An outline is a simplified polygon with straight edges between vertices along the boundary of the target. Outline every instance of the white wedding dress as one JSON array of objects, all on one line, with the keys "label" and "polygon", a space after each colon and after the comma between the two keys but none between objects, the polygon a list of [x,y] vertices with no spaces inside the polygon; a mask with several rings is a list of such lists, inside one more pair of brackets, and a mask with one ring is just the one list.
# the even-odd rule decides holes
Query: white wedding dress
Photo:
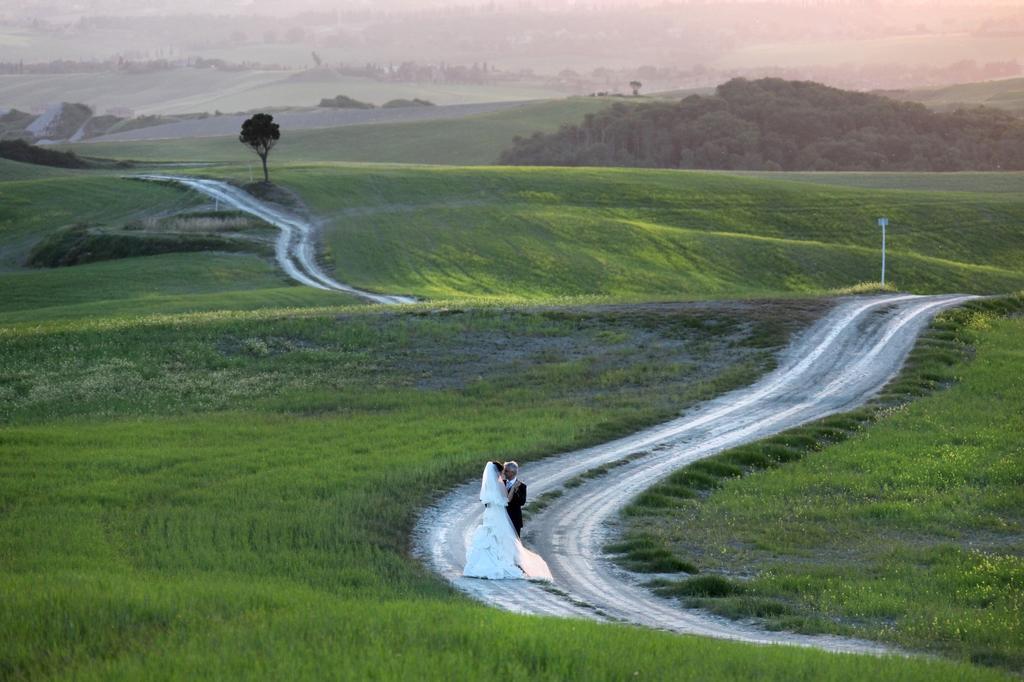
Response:
[{"label": "white wedding dress", "polygon": [[499,471],[493,463],[488,462],[483,473],[480,496],[484,509],[481,524],[473,533],[467,552],[466,564],[463,572],[464,576],[491,579],[522,579],[552,581],[550,570],[543,558],[525,548],[516,533],[507,512],[507,493],[499,478]]}]

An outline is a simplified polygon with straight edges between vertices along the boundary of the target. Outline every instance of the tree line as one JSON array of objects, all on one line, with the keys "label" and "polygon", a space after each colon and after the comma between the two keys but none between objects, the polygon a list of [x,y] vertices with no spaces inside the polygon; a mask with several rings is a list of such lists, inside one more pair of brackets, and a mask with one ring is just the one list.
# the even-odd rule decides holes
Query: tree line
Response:
[{"label": "tree line", "polygon": [[1024,170],[1024,122],[1004,112],[982,107],[946,113],[932,112],[922,104],[895,101],[882,96],[846,91],[815,83],[771,78],[750,81],[739,77],[717,87],[714,95],[692,95],[678,102],[659,101],[636,104],[619,102],[600,112],[586,115],[580,124],[563,126],[556,132],[515,138],[512,147],[502,153],[500,163],[515,165],[624,166],[695,169],[909,171]]},{"label": "tree line", "polygon": [[79,157],[73,152],[63,152],[44,148],[29,144],[24,140],[0,140],[0,158],[8,159],[25,163],[67,168],[87,168],[91,165]]}]

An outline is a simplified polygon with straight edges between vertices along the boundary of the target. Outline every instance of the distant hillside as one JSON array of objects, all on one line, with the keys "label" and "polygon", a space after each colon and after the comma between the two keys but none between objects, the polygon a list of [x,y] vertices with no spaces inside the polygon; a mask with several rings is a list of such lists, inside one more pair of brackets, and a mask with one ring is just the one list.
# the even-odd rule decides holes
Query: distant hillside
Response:
[{"label": "distant hillside", "polygon": [[[517,135],[527,135],[535,131],[554,132],[561,125],[603,109],[608,103],[601,98],[580,97],[523,104],[507,104],[395,108],[368,110],[321,110],[321,114],[372,120],[398,121],[411,113],[414,118],[405,122],[371,123],[302,129],[287,115],[275,116],[282,124],[282,140],[273,152],[276,162],[331,161],[350,161],[455,164],[493,164]],[[240,118],[217,137],[127,141],[103,139],[70,147],[82,155],[134,160],[250,162],[250,155],[236,140]],[[208,134],[215,134],[216,119],[209,119]],[[464,115],[445,118],[454,109],[460,109]]]},{"label": "distant hillside", "polygon": [[[211,68],[171,68],[142,74],[119,71],[88,73],[4,75],[0,80],[0,102],[2,106],[30,110],[41,109],[59,101],[86,102],[97,112],[108,113],[110,109],[126,108],[138,115],[174,115],[204,112],[245,112],[257,109],[314,106],[325,96],[343,93],[359,100],[378,103],[398,98],[421,98],[442,105],[544,99],[565,95],[565,88],[546,87],[539,81],[478,85],[454,83],[402,83],[342,75],[327,69],[300,71],[276,71],[258,70],[234,71]],[[5,50],[0,59],[9,59],[9,45],[0,40]],[[303,53],[308,60],[309,51],[303,48]],[[71,38],[62,36],[61,43]],[[239,57],[252,62],[251,57]]]},{"label": "distant hillside", "polygon": [[564,126],[556,132],[517,139],[501,156],[502,163],[516,165],[618,166],[742,170],[832,171],[836,170],[895,171],[1024,170],[1024,121],[992,109],[976,109],[945,113],[931,112],[922,104],[896,101],[882,96],[840,90],[812,82],[734,79],[718,87],[713,96],[692,95],[676,103],[654,102],[632,106],[617,105],[585,117],[581,124]]},{"label": "distant hillside", "polygon": [[1001,80],[960,84],[939,88],[877,91],[879,94],[899,100],[918,102],[938,111],[953,111],[959,108],[983,106],[1005,110],[1024,118],[1024,78],[1010,78]]},{"label": "distant hillside", "polygon": [[32,141],[45,141],[66,140],[73,137],[83,125],[93,117],[93,112],[88,106],[78,103],[62,102],[49,107],[40,114],[33,114],[15,109],[9,109],[0,116],[0,139],[26,139]]},{"label": "distant hillside", "polygon": [[128,117],[109,114],[95,115],[92,109],[83,103],[63,102],[49,107],[40,115],[12,109],[0,116],[0,139],[22,139],[39,143],[77,142],[102,135],[108,135],[187,120],[207,118],[207,114],[193,114],[170,116],[149,115],[136,117]]}]

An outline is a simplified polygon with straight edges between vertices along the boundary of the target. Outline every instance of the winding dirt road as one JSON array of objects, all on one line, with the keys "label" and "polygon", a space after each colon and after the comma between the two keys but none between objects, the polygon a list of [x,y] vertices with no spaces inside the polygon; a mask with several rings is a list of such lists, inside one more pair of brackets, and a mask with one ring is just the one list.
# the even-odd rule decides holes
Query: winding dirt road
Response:
[{"label": "winding dirt road", "polygon": [[259,199],[239,188],[223,181],[183,176],[157,175],[135,175],[130,178],[143,180],[176,183],[197,191],[236,209],[254,216],[278,228],[280,233],[275,246],[275,256],[278,263],[288,276],[302,284],[320,289],[338,291],[378,304],[396,304],[415,303],[416,299],[408,296],[380,294],[363,290],[337,281],[325,273],[315,261],[315,228],[307,221]]},{"label": "winding dirt road", "polygon": [[[597,466],[629,457],[630,461],[576,487],[563,489],[563,494],[538,513],[530,515],[523,540],[547,559],[555,579],[554,585],[463,578],[461,573],[468,541],[482,514],[476,478],[457,488],[422,514],[416,527],[414,553],[458,589],[488,604],[514,612],[632,623],[658,629],[757,643],[798,645],[839,652],[886,653],[892,650],[876,643],[830,636],[815,636],[765,631],[752,625],[681,608],[640,586],[636,578],[611,563],[601,550],[611,538],[615,519],[632,498],[686,464],[862,404],[880,390],[899,370],[918,335],[936,313],[974,298],[966,295],[921,296],[889,295],[846,299],[799,336],[782,355],[778,368],[748,388],[736,390],[691,410],[679,418],[608,443],[543,459],[523,469],[534,498]],[[181,184],[274,225],[281,231],[276,246],[276,259],[287,275],[307,286],[347,293],[377,304],[415,303],[415,298],[370,292],[340,283],[323,272],[315,261],[314,229],[309,223],[222,181],[180,176],[146,175],[135,178]]]},{"label": "winding dirt road", "polygon": [[693,610],[685,610],[640,586],[634,577],[613,565],[602,552],[620,510],[635,496],[684,465],[728,449],[860,405],[877,392],[899,371],[917,336],[937,312],[973,298],[961,295],[935,296],[890,295],[846,299],[799,336],[784,353],[777,369],[752,385],[706,403],[676,419],[606,444],[551,457],[523,468],[533,499],[594,467],[639,453],[643,455],[575,488],[569,488],[549,506],[528,518],[524,541],[547,559],[555,579],[553,589],[540,584],[472,579],[460,576],[468,540],[481,515],[477,479],[463,484],[421,515],[415,534],[415,554],[462,591],[486,603],[514,612],[628,622],[653,628],[765,644],[790,644],[840,652],[885,653],[891,650],[875,643],[829,636],[812,636],[762,630],[750,624],[726,620]]}]

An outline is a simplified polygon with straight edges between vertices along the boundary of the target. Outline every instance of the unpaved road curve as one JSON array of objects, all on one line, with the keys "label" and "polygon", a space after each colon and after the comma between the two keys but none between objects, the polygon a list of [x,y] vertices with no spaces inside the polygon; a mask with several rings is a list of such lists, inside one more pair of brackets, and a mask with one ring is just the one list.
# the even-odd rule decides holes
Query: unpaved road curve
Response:
[{"label": "unpaved road curve", "polygon": [[292,279],[311,287],[342,292],[379,304],[399,304],[416,302],[415,297],[381,294],[367,291],[338,282],[324,272],[315,261],[315,228],[304,219],[262,201],[239,188],[222,181],[184,176],[156,175],[135,175],[128,178],[175,183],[195,190],[236,209],[261,219],[277,227],[280,232],[275,248],[275,256],[279,265]]},{"label": "unpaved road curve", "polygon": [[556,591],[534,583],[471,579],[460,576],[468,540],[481,515],[476,479],[460,486],[422,514],[416,528],[414,553],[461,590],[486,603],[515,612],[620,621],[666,630],[765,644],[791,644],[841,652],[884,653],[891,651],[880,644],[844,638],[764,631],[752,625],[718,618],[699,611],[685,610],[639,586],[635,578],[611,564],[602,552],[620,510],[635,496],[684,465],[728,449],[861,404],[881,389],[899,370],[919,334],[935,313],[973,298],[961,295],[933,296],[890,295],[846,299],[796,338],[780,359],[779,368],[752,385],[706,403],[676,419],[605,444],[544,459],[523,468],[533,498],[592,468],[640,452],[647,454],[566,492],[542,511],[528,516],[524,540],[546,558],[554,574]]}]

